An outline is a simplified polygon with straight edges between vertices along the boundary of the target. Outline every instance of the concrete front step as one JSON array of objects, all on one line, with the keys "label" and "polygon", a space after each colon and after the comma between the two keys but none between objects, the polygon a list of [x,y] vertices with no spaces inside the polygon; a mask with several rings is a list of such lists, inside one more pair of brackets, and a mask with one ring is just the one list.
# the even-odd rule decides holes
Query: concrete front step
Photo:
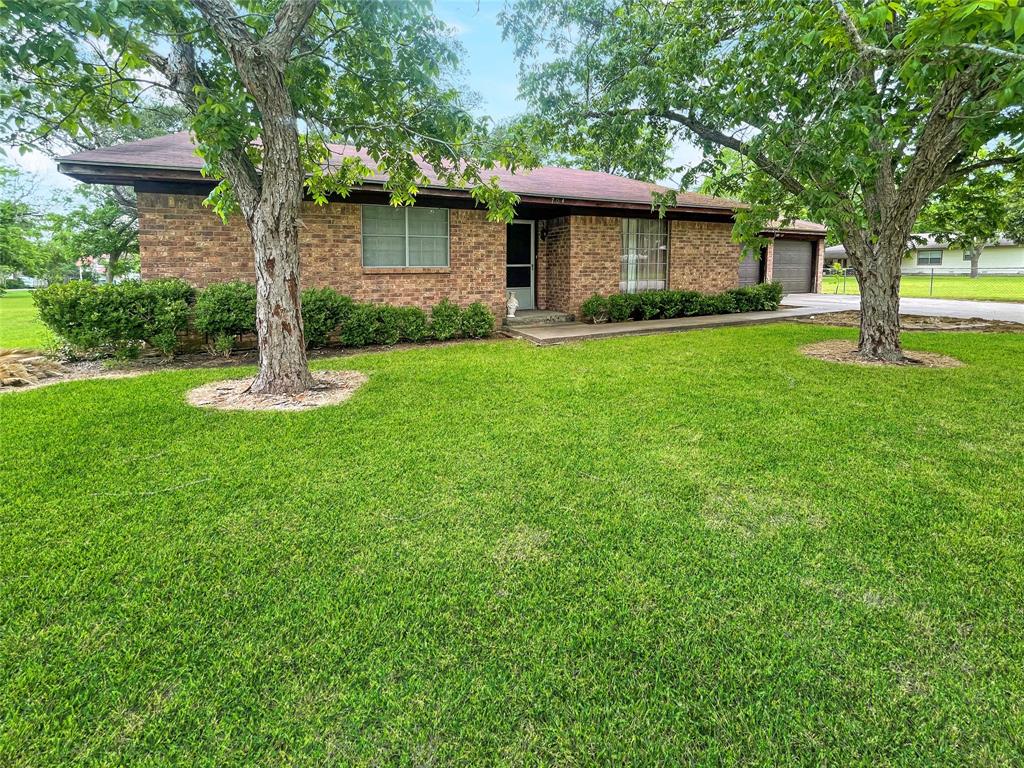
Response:
[{"label": "concrete front step", "polygon": [[573,319],[571,315],[564,313],[554,311],[538,310],[520,310],[514,318],[504,318],[504,324],[508,327],[526,327],[556,325],[571,322]]}]

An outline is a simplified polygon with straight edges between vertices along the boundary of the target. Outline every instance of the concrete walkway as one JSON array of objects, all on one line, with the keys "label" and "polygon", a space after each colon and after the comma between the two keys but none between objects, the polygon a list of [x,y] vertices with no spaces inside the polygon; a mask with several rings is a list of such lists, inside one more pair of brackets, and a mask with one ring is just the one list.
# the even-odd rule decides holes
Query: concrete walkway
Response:
[{"label": "concrete walkway", "polygon": [[[633,335],[641,335],[709,328],[768,323],[817,314],[859,309],[859,296],[823,294],[788,294],[783,299],[783,308],[777,311],[758,312],[614,323],[591,324],[575,322],[533,326],[504,328],[506,333],[542,345],[571,341]],[[963,318],[978,318],[1024,324],[1024,304],[997,302],[902,298],[900,308],[901,314]]]},{"label": "concrete walkway", "polygon": [[580,340],[632,335],[642,335],[707,328],[767,323],[820,313],[822,309],[815,307],[794,307],[772,311],[676,318],[669,319],[593,324],[576,322],[546,325],[504,328],[506,333],[541,345]]},{"label": "concrete walkway", "polygon": [[[904,315],[915,315],[938,316],[961,318],[979,318],[989,320],[1024,323],[1024,303],[913,298],[901,298],[900,313]],[[859,310],[860,297],[856,295],[808,294],[788,294],[783,299],[783,305],[806,308],[814,308],[817,312],[854,311]]]}]

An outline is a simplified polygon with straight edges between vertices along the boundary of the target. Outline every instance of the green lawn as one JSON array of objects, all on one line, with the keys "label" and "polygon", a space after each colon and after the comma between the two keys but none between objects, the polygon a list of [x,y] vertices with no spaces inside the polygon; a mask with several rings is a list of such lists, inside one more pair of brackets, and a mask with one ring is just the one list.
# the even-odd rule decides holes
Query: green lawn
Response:
[{"label": "green lawn", "polygon": [[968,365],[950,370],[879,369],[829,364],[800,357],[799,345],[854,332],[811,325],[767,325],[536,348],[515,341],[335,358],[326,365],[367,371],[370,382],[345,405],[299,414],[216,413],[192,409],[182,399],[188,388],[226,376],[223,370],[166,371],[128,380],[76,382],[0,398],[0,765],[401,765],[1017,765],[1024,748],[1024,341],[1021,334],[905,334],[906,347],[952,354]]},{"label": "green lawn", "polygon": [[40,348],[45,346],[49,337],[46,329],[38,319],[36,308],[32,299],[32,291],[23,289],[7,290],[0,298],[0,349],[9,348]]},{"label": "green lawn", "polygon": [[[930,276],[922,275],[904,275],[901,280],[901,296],[910,297],[1024,302],[1024,275],[980,276],[972,279],[968,276],[936,276],[933,283]],[[859,288],[856,277],[824,276],[821,293],[858,294]]]}]

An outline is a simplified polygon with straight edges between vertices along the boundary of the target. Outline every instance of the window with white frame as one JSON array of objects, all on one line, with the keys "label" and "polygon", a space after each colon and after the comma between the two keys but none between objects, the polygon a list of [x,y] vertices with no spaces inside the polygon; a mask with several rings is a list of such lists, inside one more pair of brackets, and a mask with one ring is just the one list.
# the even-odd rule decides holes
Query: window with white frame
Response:
[{"label": "window with white frame", "polygon": [[620,274],[620,290],[629,293],[667,288],[668,258],[668,221],[663,219],[630,219],[622,219],[622,248]]},{"label": "window with white frame", "polygon": [[362,205],[362,262],[364,267],[446,267],[449,263],[449,218],[448,209],[411,206],[396,207],[375,205]]},{"label": "window with white frame", "polygon": [[917,250],[917,266],[936,265],[941,265],[942,261],[942,255],[943,251],[938,249],[934,250]]}]

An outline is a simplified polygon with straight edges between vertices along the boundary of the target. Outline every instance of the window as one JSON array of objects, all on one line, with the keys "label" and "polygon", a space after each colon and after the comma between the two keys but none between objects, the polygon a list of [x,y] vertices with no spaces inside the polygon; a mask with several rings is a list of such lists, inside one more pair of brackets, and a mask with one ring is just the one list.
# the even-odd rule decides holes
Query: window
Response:
[{"label": "window", "polygon": [[971,256],[969,252],[964,252],[963,256],[963,260],[966,261],[970,262],[971,260]]},{"label": "window", "polygon": [[926,265],[941,265],[942,261],[942,250],[917,250],[917,265],[921,266]]},{"label": "window", "polygon": [[449,262],[449,225],[447,209],[406,206],[397,208],[389,206],[363,205],[362,210],[362,259],[364,267],[447,267]]},{"label": "window", "polygon": [[668,222],[663,219],[622,219],[622,249],[620,275],[620,290],[630,293],[649,290],[659,290],[667,287],[668,252]]}]

